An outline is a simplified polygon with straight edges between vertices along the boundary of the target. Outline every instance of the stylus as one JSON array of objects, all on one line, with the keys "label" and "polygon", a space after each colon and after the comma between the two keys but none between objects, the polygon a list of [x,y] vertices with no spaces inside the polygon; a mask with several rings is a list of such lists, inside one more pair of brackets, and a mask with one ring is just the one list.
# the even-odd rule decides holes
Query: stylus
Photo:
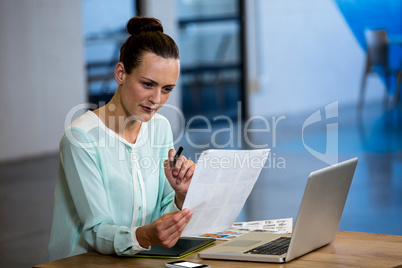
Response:
[{"label": "stylus", "polygon": [[171,168],[173,168],[175,165],[183,150],[183,147],[180,146],[174,157],[174,159],[171,164]]}]

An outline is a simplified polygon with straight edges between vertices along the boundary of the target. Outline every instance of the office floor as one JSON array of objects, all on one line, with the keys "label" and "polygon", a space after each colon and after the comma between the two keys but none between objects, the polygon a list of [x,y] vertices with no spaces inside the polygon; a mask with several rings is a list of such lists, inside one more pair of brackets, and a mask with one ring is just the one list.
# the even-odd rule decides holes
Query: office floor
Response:
[{"label": "office floor", "polygon": [[[238,221],[261,220],[288,217],[296,218],[307,177],[310,172],[328,165],[312,155],[306,148],[310,148],[326,156],[326,140],[335,137],[327,134],[327,125],[337,126],[339,143],[338,158],[341,161],[357,156],[359,161],[340,226],[341,230],[369,232],[402,235],[402,119],[395,113],[382,113],[380,105],[372,104],[364,108],[362,124],[356,122],[356,111],[354,107],[339,107],[339,117],[306,125],[303,130],[303,124],[314,111],[295,116],[287,116],[277,123],[276,131],[272,130],[272,116],[266,117],[271,127],[271,132],[249,133],[250,142],[256,145],[267,144],[272,150],[265,168],[238,218]],[[27,267],[47,261],[47,246],[51,223],[53,195],[58,163],[57,154],[19,162],[0,164],[0,267]],[[205,144],[216,142],[219,146],[231,141],[237,148],[252,148],[245,140],[237,139],[238,127],[234,125],[234,136],[221,132],[214,136],[195,132],[180,140],[177,146],[185,146],[184,154],[193,159],[204,149],[191,148],[190,143]],[[262,121],[255,120],[253,128],[263,128]],[[213,126],[212,131],[226,127],[222,125]]]}]

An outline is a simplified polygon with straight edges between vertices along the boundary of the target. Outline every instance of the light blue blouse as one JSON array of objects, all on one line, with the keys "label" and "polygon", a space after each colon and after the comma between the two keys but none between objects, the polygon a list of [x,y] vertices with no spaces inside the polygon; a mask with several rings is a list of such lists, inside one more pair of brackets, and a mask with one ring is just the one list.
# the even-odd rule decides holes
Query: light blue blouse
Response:
[{"label": "light blue blouse", "polygon": [[98,116],[89,111],[75,120],[65,132],[60,143],[59,168],[57,181],[54,194],[54,214],[48,251],[50,261],[90,251],[97,251],[104,254],[134,254],[142,250],[135,236],[136,227],[150,223],[164,214],[178,210],[174,203],[174,192],[164,174],[163,162],[167,159],[169,149],[173,147],[172,131],[169,123],[165,117],[155,114],[150,121],[142,123],[136,143],[130,144],[113,131],[105,126]]}]

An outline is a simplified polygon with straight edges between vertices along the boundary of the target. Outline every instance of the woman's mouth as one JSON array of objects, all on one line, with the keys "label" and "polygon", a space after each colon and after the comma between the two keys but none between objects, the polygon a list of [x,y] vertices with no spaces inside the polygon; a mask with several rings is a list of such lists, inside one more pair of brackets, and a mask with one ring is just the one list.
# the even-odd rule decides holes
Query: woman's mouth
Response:
[{"label": "woman's mouth", "polygon": [[156,111],[156,108],[148,107],[150,106],[145,106],[141,105],[142,109],[147,112],[150,113]]}]

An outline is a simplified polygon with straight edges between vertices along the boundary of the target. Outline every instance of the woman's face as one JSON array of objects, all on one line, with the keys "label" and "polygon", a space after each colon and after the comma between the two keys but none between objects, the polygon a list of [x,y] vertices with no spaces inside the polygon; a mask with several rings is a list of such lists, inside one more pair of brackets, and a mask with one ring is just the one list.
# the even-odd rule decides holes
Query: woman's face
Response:
[{"label": "woman's face", "polygon": [[[126,72],[122,72],[121,80],[116,79],[121,86],[121,101],[123,110],[127,117],[133,116],[135,120],[145,122],[151,119],[158,109],[164,105],[175,86],[179,75],[179,59],[166,59],[149,52],[145,52],[141,64],[136,68],[132,70],[131,74],[127,74]],[[121,62],[116,67],[117,77],[119,74],[118,68],[125,69]]]}]

